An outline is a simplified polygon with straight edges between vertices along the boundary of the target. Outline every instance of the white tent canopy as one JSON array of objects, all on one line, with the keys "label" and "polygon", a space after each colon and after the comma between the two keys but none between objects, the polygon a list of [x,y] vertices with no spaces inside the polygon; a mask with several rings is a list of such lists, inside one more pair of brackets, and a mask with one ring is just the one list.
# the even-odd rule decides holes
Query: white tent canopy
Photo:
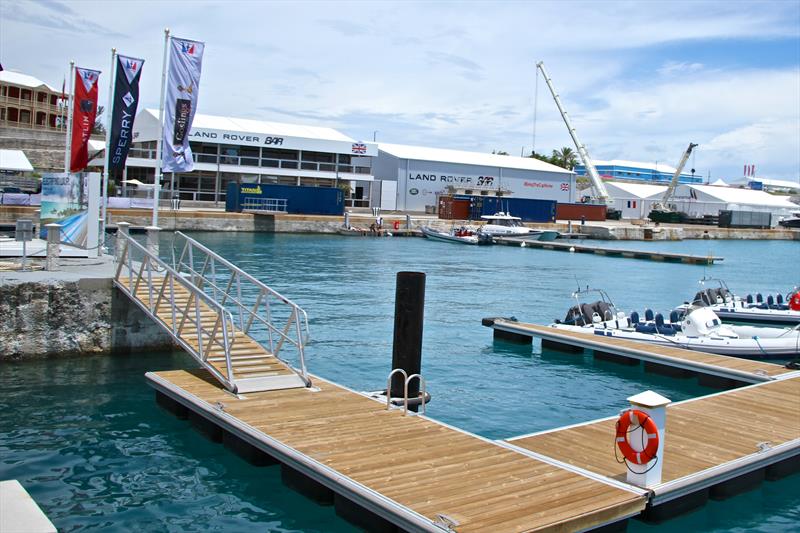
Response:
[{"label": "white tent canopy", "polygon": [[22,150],[0,149],[0,170],[16,172],[32,172],[34,169],[30,162]]},{"label": "white tent canopy", "polygon": [[687,185],[678,185],[673,202],[678,210],[687,213],[691,216],[716,215],[722,210],[756,211],[772,213],[773,225],[782,217],[790,216],[800,209],[800,205],[794,203],[784,196],[777,196],[761,191],[728,187],[718,187],[706,185]]}]

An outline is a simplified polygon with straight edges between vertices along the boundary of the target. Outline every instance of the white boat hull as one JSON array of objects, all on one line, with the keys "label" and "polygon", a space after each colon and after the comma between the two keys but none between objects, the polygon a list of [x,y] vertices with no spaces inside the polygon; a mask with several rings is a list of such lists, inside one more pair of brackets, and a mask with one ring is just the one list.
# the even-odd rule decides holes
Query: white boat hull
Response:
[{"label": "white boat hull", "polygon": [[[578,326],[563,324],[552,324],[555,328],[570,331],[616,338],[650,343],[661,346],[675,347],[716,354],[759,359],[786,358],[800,355],[800,330],[773,330],[784,335],[779,337],[764,337],[757,334],[755,338],[699,337],[691,337],[679,334],[669,335],[642,333],[636,331],[632,328],[624,328],[606,327],[602,324],[589,326]],[[753,334],[757,330],[769,330],[774,328],[751,328],[736,330],[741,334]],[[766,331],[758,331],[763,334],[770,334]]]}]

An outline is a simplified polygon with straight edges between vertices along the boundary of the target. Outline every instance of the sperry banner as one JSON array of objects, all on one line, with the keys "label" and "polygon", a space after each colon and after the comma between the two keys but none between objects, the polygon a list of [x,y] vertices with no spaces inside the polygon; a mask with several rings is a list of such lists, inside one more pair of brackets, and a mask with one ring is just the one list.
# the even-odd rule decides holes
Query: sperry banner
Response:
[{"label": "sperry banner", "polygon": [[169,72],[167,82],[164,115],[163,160],[162,170],[168,172],[188,172],[193,170],[193,160],[189,142],[189,133],[196,110],[204,44],[199,42],[176,38],[170,38]]},{"label": "sperry banner", "polygon": [[132,138],[132,130],[139,99],[139,87],[140,75],[144,60],[118,55],[117,58],[114,94],[113,99],[113,111],[111,119],[109,153],[109,168],[122,170],[125,165]]},{"label": "sperry banner", "polygon": [[80,172],[88,165],[88,141],[95,123],[97,108],[99,71],[75,67],[75,87],[72,120],[72,131],[70,161],[70,172]]}]

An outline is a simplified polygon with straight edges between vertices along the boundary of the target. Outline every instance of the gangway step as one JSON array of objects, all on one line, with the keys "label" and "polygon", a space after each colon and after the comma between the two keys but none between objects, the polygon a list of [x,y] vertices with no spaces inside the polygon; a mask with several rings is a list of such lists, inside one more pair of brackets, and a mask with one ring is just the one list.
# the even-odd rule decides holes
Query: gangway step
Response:
[{"label": "gangway step", "polygon": [[291,373],[281,375],[262,377],[245,378],[236,380],[236,392],[240,394],[251,392],[256,392],[274,390],[279,390],[305,387],[306,384],[299,375]]}]

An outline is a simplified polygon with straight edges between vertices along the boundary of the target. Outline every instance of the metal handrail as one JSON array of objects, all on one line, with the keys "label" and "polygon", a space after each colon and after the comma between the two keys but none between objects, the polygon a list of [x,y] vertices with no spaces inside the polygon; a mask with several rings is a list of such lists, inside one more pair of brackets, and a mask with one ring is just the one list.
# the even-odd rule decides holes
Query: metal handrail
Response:
[{"label": "metal handrail", "polygon": [[404,415],[408,414],[408,400],[409,402],[408,390],[410,382],[415,378],[419,379],[421,391],[418,393],[418,397],[422,399],[421,403],[422,411],[423,415],[426,410],[426,382],[424,378],[419,374],[413,374],[406,378],[404,388]]},{"label": "metal handrail", "polygon": [[[118,232],[116,237],[124,240],[115,275],[116,285],[144,310],[149,316],[171,332],[174,340],[203,365],[230,390],[235,391],[235,377],[231,357],[231,351],[235,341],[234,318],[230,312],[157,256],[128,235]],[[225,359],[227,377],[207,361],[215,348],[222,348]],[[201,318],[201,303],[216,315],[212,329],[203,325]],[[176,283],[188,292],[189,300],[183,305],[176,301]],[[171,323],[163,320],[158,313],[162,305],[169,306]],[[187,342],[186,337],[191,334],[184,331],[187,325],[197,337],[197,347]],[[135,295],[143,284],[147,288],[148,298],[146,303]],[[142,258],[139,262],[134,258],[134,252]]]},{"label": "metal handrail", "polygon": [[[193,284],[203,291],[208,291],[211,298],[225,308],[232,307],[232,312],[237,318],[239,329],[248,335],[256,323],[266,327],[268,348],[271,354],[288,365],[280,355],[283,348],[287,344],[296,350],[300,366],[299,373],[304,380],[309,382],[305,360],[304,347],[308,342],[309,332],[307,313],[298,305],[292,301],[200,243],[180,232],[176,232],[174,237],[183,239],[185,243],[178,257],[173,259],[175,271],[182,275],[189,276]],[[277,325],[273,317],[272,307],[274,299],[288,307],[290,312],[284,324]],[[243,293],[255,294],[255,299],[253,304],[244,301]]]}]

